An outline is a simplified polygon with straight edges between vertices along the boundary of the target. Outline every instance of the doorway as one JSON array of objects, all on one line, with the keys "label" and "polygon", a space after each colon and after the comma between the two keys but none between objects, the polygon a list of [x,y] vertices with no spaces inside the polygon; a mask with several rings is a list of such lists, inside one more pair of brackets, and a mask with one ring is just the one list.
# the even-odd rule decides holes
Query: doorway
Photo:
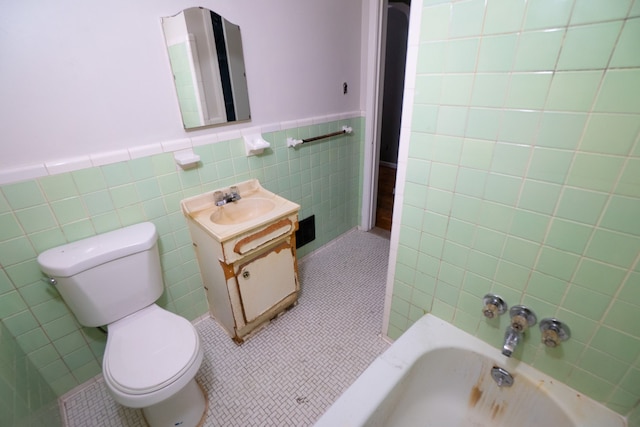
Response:
[{"label": "doorway", "polygon": [[375,226],[386,230],[391,231],[399,143],[403,95],[409,21],[410,7],[410,0],[399,2],[389,2],[386,9],[386,27],[382,32],[385,36],[384,51],[379,54],[384,58],[383,97],[380,103],[381,107],[380,121],[378,173],[376,205],[375,214]]}]

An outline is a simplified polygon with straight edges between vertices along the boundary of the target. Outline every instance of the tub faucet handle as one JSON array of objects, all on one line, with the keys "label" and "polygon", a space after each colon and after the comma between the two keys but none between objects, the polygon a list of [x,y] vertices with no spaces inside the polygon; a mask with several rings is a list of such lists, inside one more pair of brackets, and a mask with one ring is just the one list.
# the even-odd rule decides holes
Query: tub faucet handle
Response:
[{"label": "tub faucet handle", "polygon": [[534,312],[522,305],[513,306],[510,310],[511,326],[515,331],[523,333],[531,326],[535,325],[537,319]]},{"label": "tub faucet handle", "polygon": [[553,348],[558,346],[560,342],[568,340],[570,337],[570,331],[567,325],[554,318],[545,318],[540,323],[540,329],[542,333],[541,341],[548,347]]},{"label": "tub faucet handle", "polygon": [[507,308],[507,304],[500,296],[492,294],[488,294],[483,297],[483,315],[488,318],[492,319],[506,312]]}]

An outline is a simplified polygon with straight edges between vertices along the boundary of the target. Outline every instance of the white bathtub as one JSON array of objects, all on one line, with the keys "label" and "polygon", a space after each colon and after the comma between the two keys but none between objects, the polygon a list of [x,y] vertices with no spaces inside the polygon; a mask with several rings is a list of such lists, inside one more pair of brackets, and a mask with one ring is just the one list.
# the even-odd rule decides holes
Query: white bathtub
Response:
[{"label": "white bathtub", "polygon": [[[368,368],[316,423],[315,427],[340,427],[344,426],[391,427],[478,427],[482,426],[555,427],[622,427],[627,425],[624,418],[600,404],[527,365],[514,359],[505,358],[499,350],[432,315],[426,315],[417,322]],[[505,369],[515,378],[512,387],[499,387],[490,375],[494,365]]]}]

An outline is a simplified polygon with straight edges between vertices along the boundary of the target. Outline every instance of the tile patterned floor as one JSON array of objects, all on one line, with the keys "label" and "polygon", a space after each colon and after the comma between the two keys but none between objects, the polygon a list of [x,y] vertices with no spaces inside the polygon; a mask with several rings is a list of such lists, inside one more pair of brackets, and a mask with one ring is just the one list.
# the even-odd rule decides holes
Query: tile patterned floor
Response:
[{"label": "tile patterned floor", "polygon": [[[389,246],[389,240],[381,235],[353,230],[298,263],[302,290],[298,305],[277,319],[241,346],[237,346],[213,320],[205,319],[196,325],[204,344],[205,358],[197,378],[206,390],[210,402],[205,426],[311,426],[331,404],[388,345],[380,337]],[[146,426],[140,411],[122,407],[113,402],[100,378],[71,396],[67,396],[62,403],[64,418],[68,427],[108,426],[129,427]]]}]

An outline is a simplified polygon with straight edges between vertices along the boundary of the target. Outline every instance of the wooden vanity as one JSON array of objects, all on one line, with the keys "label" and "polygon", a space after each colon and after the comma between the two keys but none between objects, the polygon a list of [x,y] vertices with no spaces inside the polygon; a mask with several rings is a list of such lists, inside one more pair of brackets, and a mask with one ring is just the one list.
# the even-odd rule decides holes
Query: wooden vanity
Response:
[{"label": "wooden vanity", "polygon": [[[297,266],[295,236],[298,225],[298,205],[263,189],[256,179],[237,184],[241,199],[222,206],[214,205],[214,191],[187,199],[181,202],[196,253],[207,297],[211,315],[237,343],[241,343],[272,319],[296,303],[300,289]],[[230,206],[234,206],[226,211],[221,211]]]}]

